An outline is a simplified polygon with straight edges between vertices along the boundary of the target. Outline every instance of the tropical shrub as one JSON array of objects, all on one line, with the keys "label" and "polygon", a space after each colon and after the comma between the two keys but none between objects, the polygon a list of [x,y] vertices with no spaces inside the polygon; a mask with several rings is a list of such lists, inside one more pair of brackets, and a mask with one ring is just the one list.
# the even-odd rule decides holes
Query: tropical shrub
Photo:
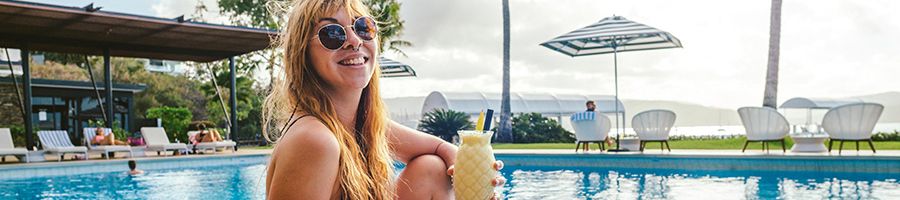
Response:
[{"label": "tropical shrub", "polygon": [[174,142],[177,138],[178,141],[188,141],[186,131],[193,116],[192,117],[191,111],[186,108],[180,108],[163,106],[163,107],[152,108],[147,110],[146,118],[151,119],[158,118],[162,119],[162,124],[165,129],[170,141]]},{"label": "tropical shrub", "polygon": [[549,118],[544,117],[539,113],[525,113],[513,117],[512,122],[512,132],[514,140],[513,143],[567,143],[574,142],[575,138],[573,133],[566,130],[556,121]]},{"label": "tropical shrub", "polygon": [[465,113],[452,110],[436,109],[435,110],[425,113],[422,120],[419,122],[418,130],[434,135],[446,141],[452,141],[453,136],[457,136],[457,131],[467,129],[473,129],[473,123],[469,120],[469,116]]},{"label": "tropical shrub", "polygon": [[[13,141],[15,147],[25,147],[26,145],[25,132],[25,127],[22,125],[10,125],[7,127],[9,127]],[[38,139],[36,133],[33,137],[36,142]]]},{"label": "tropical shrub", "polygon": [[896,130],[893,132],[880,132],[872,135],[872,140],[875,141],[900,141],[900,131],[896,131]]}]

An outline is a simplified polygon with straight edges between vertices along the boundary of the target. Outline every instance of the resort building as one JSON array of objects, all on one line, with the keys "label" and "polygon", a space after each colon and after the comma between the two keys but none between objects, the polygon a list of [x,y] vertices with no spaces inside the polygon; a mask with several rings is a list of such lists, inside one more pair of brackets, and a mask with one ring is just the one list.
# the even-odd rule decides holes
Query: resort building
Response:
[{"label": "resort building", "polygon": [[[82,120],[101,113],[93,109],[102,104],[107,127],[112,127],[114,121],[121,120],[123,128],[132,129],[137,128],[127,121],[131,121],[132,95],[143,90],[141,85],[118,84],[112,81],[110,57],[126,57],[150,59],[147,66],[153,70],[169,73],[178,71],[168,61],[209,62],[223,60],[229,60],[231,88],[235,88],[236,71],[233,57],[269,47],[278,33],[273,30],[203,23],[186,20],[182,17],[170,19],[104,11],[92,4],[84,7],[69,7],[38,3],[0,0],[0,28],[0,47],[19,50],[21,75],[14,76],[23,80],[17,83],[22,89],[21,109],[32,117],[24,117],[25,133],[32,133],[35,128],[49,128],[71,130],[70,137],[79,138],[76,130],[84,125]],[[91,83],[33,79],[30,72],[30,64],[37,60],[32,55],[33,51],[101,56],[103,61],[103,76],[98,82],[96,90]],[[237,113],[236,91],[232,89],[228,99],[229,113]],[[27,148],[32,151],[36,145],[36,137],[31,134],[26,134]],[[236,116],[231,114],[228,130],[239,130]]]}]

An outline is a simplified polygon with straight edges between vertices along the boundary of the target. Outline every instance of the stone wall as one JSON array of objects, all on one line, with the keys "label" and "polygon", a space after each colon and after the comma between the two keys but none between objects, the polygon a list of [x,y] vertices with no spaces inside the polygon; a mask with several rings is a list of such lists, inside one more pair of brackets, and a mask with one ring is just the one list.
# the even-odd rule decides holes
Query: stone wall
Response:
[{"label": "stone wall", "polygon": [[18,102],[15,91],[16,91],[13,85],[0,84],[0,127],[9,127],[9,125],[21,125],[24,123],[24,119],[22,119],[22,115],[20,110],[21,106]]}]

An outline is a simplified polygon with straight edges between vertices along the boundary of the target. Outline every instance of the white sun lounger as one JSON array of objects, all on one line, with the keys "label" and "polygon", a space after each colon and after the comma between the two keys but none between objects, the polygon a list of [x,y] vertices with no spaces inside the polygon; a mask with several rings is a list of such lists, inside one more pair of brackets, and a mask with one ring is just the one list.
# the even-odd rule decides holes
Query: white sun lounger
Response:
[{"label": "white sun lounger", "polygon": [[[187,151],[187,145],[180,143],[173,143],[169,142],[167,135],[163,127],[141,127],[141,133],[146,143],[147,151],[156,151],[159,155],[161,152],[173,150],[183,150]],[[163,153],[162,155],[168,155]]]},{"label": "white sun lounger", "polygon": [[[216,149],[222,148],[225,149],[231,149],[233,154],[235,151],[236,144],[234,141],[228,140],[222,140],[224,141],[212,142],[203,142],[199,143],[194,146],[198,151],[210,151],[210,150],[214,153],[216,153]],[[201,132],[199,131],[190,131],[187,133],[189,137],[193,137]],[[198,138],[198,140],[202,139],[203,138]]]},{"label": "white sun lounger", "polygon": [[[133,153],[131,147],[126,145],[93,145],[91,142],[96,134],[96,128],[83,128],[84,140],[85,146],[88,147],[90,152],[98,152],[104,154],[107,160],[112,156],[109,156],[111,152],[129,152],[129,157],[133,157]],[[113,131],[109,128],[103,128],[104,134],[105,136],[109,136]]]},{"label": "white sun lounger", "polygon": [[0,156],[3,156],[3,161],[5,161],[5,156],[11,155],[13,156],[17,156],[20,160],[24,160],[26,163],[30,161],[28,157],[28,153],[27,149],[23,148],[15,148],[12,138],[11,133],[9,128],[0,128]]},{"label": "white sun lounger", "polygon": [[74,146],[68,134],[65,130],[47,130],[43,131],[38,131],[37,133],[40,140],[42,146],[46,153],[51,153],[56,155],[60,162],[65,154],[82,154],[86,160],[88,158],[87,153],[88,149],[83,146]]}]

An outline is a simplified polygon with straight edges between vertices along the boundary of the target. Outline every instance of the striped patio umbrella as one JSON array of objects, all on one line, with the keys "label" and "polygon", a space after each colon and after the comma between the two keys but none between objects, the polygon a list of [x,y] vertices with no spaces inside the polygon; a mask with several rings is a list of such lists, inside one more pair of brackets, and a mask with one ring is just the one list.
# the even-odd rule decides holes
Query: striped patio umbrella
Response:
[{"label": "striped patio umbrella", "polygon": [[382,72],[381,77],[387,77],[385,78],[394,77],[415,77],[416,73],[412,67],[408,65],[389,59],[383,57],[379,57],[379,62]]},{"label": "striped patio umbrella", "polygon": [[[618,52],[650,50],[682,47],[681,41],[669,33],[646,25],[628,20],[621,16],[613,16],[602,19],[598,22],[577,30],[568,33],[541,44],[543,46],[573,57],[604,54],[610,53],[614,54],[614,67],[615,93],[616,101],[619,101],[618,92],[617,57]],[[617,141],[619,136],[619,114],[618,110],[616,111]],[[621,123],[622,127],[626,127],[624,118]]]}]

